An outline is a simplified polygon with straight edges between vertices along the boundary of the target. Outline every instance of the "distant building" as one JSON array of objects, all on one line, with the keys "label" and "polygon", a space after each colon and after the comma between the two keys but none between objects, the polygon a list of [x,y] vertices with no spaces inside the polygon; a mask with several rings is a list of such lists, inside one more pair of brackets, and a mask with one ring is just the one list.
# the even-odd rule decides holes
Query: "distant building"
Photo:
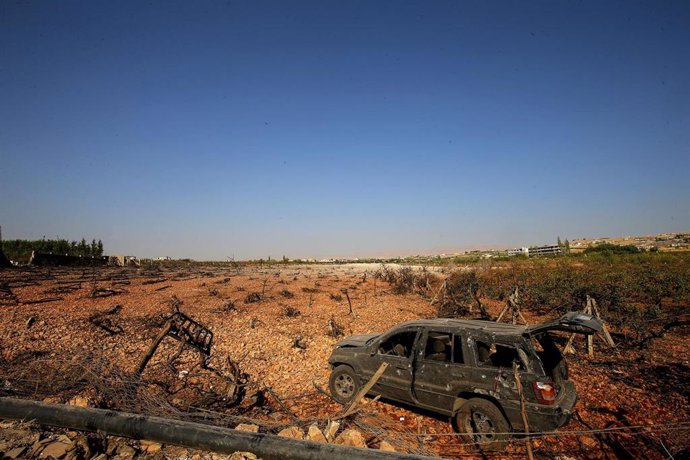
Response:
[{"label": "distant building", "polygon": [[516,248],[507,250],[507,254],[512,256],[519,255],[529,255],[529,249],[526,247],[522,247],[520,248]]},{"label": "distant building", "polygon": [[564,252],[564,248],[560,246],[556,245],[547,245],[545,246],[524,247],[518,248],[510,249],[506,251],[507,255],[513,256],[520,255],[530,256],[549,255],[560,254]]},{"label": "distant building", "polygon": [[137,257],[133,256],[108,256],[108,264],[114,266],[139,266],[140,263]]},{"label": "distant building", "polygon": [[560,246],[556,245],[548,245],[542,246],[532,247],[528,248],[528,256],[539,255],[549,255],[560,254],[564,252],[564,248]]},{"label": "distant building", "polygon": [[156,261],[169,261],[173,259],[169,256],[161,256],[154,259]]}]

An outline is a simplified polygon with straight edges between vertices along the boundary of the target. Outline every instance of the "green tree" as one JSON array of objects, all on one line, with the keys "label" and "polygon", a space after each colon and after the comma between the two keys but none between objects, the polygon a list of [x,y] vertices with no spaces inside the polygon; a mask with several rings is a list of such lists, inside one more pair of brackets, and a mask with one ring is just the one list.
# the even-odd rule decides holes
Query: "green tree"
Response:
[{"label": "green tree", "polygon": [[97,245],[97,256],[99,257],[103,256],[104,249],[102,241],[99,238]]},{"label": "green tree", "polygon": [[88,252],[88,246],[86,242],[85,238],[82,238],[79,244],[78,249],[78,254],[76,255],[82,256],[86,256]]}]

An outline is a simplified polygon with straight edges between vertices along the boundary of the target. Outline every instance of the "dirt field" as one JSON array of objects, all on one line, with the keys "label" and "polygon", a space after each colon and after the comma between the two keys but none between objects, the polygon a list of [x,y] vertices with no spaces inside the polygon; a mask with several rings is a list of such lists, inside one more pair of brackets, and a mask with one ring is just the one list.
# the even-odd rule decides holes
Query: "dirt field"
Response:
[{"label": "dirt field", "polygon": [[[72,385],[62,367],[71,362],[106,370],[112,375],[131,375],[176,304],[178,309],[210,328],[215,333],[211,364],[223,370],[228,358],[238,363],[250,380],[242,406],[226,408],[203,400],[203,392],[211,389],[194,351],[186,351],[174,361],[173,369],[166,364],[179,348],[176,342],[166,338],[142,376],[145,383],[165,382],[168,393],[160,393],[160,402],[172,404],[183,418],[186,410],[208,408],[218,420],[240,416],[253,420],[267,432],[298,422],[289,413],[304,421],[316,420],[320,423],[341,413],[343,408],[316,390],[314,383],[326,390],[329,373],[327,359],[338,338],[330,335],[329,320],[342,327],[345,335],[383,331],[402,321],[435,316],[428,297],[415,294],[395,295],[389,284],[373,276],[377,266],[340,265],[201,267],[194,265],[180,268],[12,269],[0,271],[0,379],[7,381],[0,393],[63,403],[80,396],[89,401],[89,405],[139,411],[141,407],[119,407],[87,381]],[[577,415],[559,434],[533,439],[536,454],[543,458],[667,458],[666,448],[678,459],[689,452],[690,345],[683,329],[669,332],[645,349],[610,350],[599,340],[593,360],[585,356],[582,340],[576,342],[578,353],[569,357],[571,375],[580,396]],[[365,405],[367,415],[350,422],[364,432],[372,448],[385,438],[399,451],[431,452],[444,457],[478,456],[503,457],[525,456],[525,439],[515,439],[504,453],[494,454],[481,453],[454,434],[447,420],[378,401]],[[504,303],[486,300],[490,313],[496,317]],[[527,311],[523,312],[530,323],[544,320]],[[97,313],[108,320],[97,327],[93,320]],[[169,451],[167,455],[182,459],[179,449]],[[113,314],[104,314],[116,305],[122,305]]]}]

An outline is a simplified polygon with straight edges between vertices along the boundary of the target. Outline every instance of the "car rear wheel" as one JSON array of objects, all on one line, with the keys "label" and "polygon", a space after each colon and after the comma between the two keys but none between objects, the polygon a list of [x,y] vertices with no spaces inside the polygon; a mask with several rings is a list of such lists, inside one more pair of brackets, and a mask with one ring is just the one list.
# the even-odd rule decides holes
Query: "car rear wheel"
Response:
[{"label": "car rear wheel", "polygon": [[340,365],[332,371],[329,382],[329,386],[331,393],[335,400],[343,404],[350,403],[359,391],[360,387],[359,381],[354,371],[350,366],[344,365]]},{"label": "car rear wheel", "polygon": [[480,448],[484,450],[498,450],[502,448],[507,444],[509,437],[509,426],[507,421],[499,409],[491,402],[487,400],[479,398],[472,398],[463,403],[456,414],[456,418],[457,428],[459,432],[468,434],[470,439]]}]

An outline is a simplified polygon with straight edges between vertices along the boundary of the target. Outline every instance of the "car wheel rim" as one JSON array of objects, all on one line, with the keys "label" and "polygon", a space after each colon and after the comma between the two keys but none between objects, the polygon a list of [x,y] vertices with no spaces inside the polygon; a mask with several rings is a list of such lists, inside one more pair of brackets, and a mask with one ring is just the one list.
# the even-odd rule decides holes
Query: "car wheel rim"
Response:
[{"label": "car wheel rim", "polygon": [[491,442],[495,440],[495,427],[491,420],[487,415],[480,411],[474,409],[468,416],[468,430],[475,442],[479,444]]},{"label": "car wheel rim", "polygon": [[352,377],[348,375],[343,374],[338,376],[335,381],[335,388],[338,395],[343,398],[347,398],[351,397],[354,393],[355,383]]}]

